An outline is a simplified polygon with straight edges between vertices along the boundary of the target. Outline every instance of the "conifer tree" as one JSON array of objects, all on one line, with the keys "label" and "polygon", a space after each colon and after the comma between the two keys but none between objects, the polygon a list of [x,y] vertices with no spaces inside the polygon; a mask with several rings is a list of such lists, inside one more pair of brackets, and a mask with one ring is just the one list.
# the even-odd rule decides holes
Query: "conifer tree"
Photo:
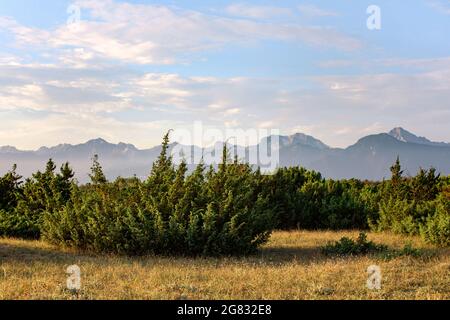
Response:
[{"label": "conifer tree", "polygon": [[395,164],[391,166],[390,170],[391,172],[391,182],[392,196],[401,196],[403,187],[402,182],[403,184],[403,177],[402,179],[403,170],[401,170],[401,169],[400,159],[398,155]]},{"label": "conifer tree", "polygon": [[394,185],[399,185],[401,181],[403,172],[401,169],[400,159],[398,155],[395,164],[391,166],[390,170],[391,172],[391,181],[393,184]]},{"label": "conifer tree", "polygon": [[96,153],[92,159],[93,163],[91,167],[91,174],[89,174],[89,176],[93,185],[99,185],[107,183],[107,180],[105,175],[104,175],[102,167],[99,162],[99,158],[97,154]]},{"label": "conifer tree", "polygon": [[174,175],[174,170],[173,165],[172,156],[168,154],[170,145],[169,146],[170,138],[170,134],[171,130],[170,130],[164,135],[160,154],[156,161],[153,163],[152,168],[149,179],[152,183],[157,184],[163,183],[166,179],[171,180]]},{"label": "conifer tree", "polygon": [[169,137],[171,130],[164,135],[161,152],[157,160],[153,164],[150,176],[148,178],[146,183],[148,194],[151,200],[157,208],[161,215],[163,220],[163,224],[167,222],[172,211],[173,205],[169,199],[169,192],[175,178],[176,172],[173,165],[172,158],[169,154]]},{"label": "conifer tree", "polygon": [[71,187],[73,183],[73,179],[75,175],[68,162],[67,162],[62,165],[60,169],[60,173],[56,175],[55,180],[55,186],[56,190],[53,191],[60,196],[60,201],[64,203],[68,201],[69,201],[71,192]]},{"label": "conifer tree", "polygon": [[17,166],[14,164],[11,170],[2,177],[0,177],[0,210],[5,210],[10,211],[16,206],[17,202],[18,193],[20,190],[21,181],[22,177],[16,173]]},{"label": "conifer tree", "polygon": [[57,206],[61,206],[63,202],[59,201],[61,197],[57,194],[58,190],[55,181],[55,172],[56,166],[53,160],[49,159],[44,172],[39,171],[26,180],[17,199],[17,205],[10,215],[2,217],[0,223],[3,227],[3,234],[10,236],[29,238],[39,238],[40,234],[40,228],[42,221],[43,215],[45,211],[53,211]]},{"label": "conifer tree", "polygon": [[439,192],[439,188],[438,187],[440,178],[440,174],[436,174],[435,168],[431,168],[430,170],[425,170],[421,168],[420,169],[417,175],[411,179],[410,186],[410,191],[411,193],[410,198],[417,201],[429,201],[434,200]]},{"label": "conifer tree", "polygon": [[185,160],[182,160],[176,171],[175,177],[173,182],[171,186],[170,187],[168,194],[169,200],[172,205],[173,210],[174,210],[176,206],[183,196],[185,192],[185,181],[187,170],[187,165]]}]

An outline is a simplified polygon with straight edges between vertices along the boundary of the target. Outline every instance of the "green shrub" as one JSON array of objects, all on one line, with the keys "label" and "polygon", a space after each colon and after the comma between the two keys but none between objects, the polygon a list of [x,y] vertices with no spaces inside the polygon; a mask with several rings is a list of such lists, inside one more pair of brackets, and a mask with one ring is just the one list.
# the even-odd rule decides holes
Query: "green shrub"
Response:
[{"label": "green shrub", "polygon": [[[120,181],[113,184],[106,184],[100,187],[80,189],[74,185],[72,192],[72,200],[63,209],[52,211],[47,211],[44,216],[43,229],[43,238],[51,243],[68,247],[72,247],[99,252],[113,252],[135,254],[143,252],[146,247],[151,247],[149,241],[157,241],[158,237],[152,233],[158,229],[152,224],[157,220],[156,213],[152,208],[148,208],[140,201],[136,203],[134,194],[139,194],[139,186],[125,185]],[[91,192],[93,188],[96,192]]]},{"label": "green shrub", "polygon": [[28,210],[28,207],[23,205],[23,202],[20,202],[18,207],[11,211],[0,210],[0,236],[1,236],[30,239],[37,239],[40,237],[41,223],[41,217],[39,214],[35,214],[31,211]]},{"label": "green shrub", "polygon": [[9,211],[13,210],[17,204],[17,199],[21,191],[21,181],[20,181],[22,177],[16,173],[17,166],[14,164],[12,170],[8,172],[2,177],[0,177],[0,210]]},{"label": "green shrub", "polygon": [[43,173],[38,171],[29,179],[27,179],[23,186],[19,190],[15,192],[15,198],[16,206],[8,211],[4,210],[0,211],[0,235],[24,238],[38,239],[40,236],[44,212],[58,209],[63,207],[69,201],[70,195],[70,189],[73,182],[73,178],[74,174],[67,163],[61,166],[60,173],[56,174],[55,171],[56,167],[51,158],[47,163],[46,169]]},{"label": "green shrub", "polygon": [[331,229],[335,230],[346,229],[366,229],[369,211],[359,194],[359,190],[363,187],[363,183],[354,180],[342,181],[326,180],[321,178],[320,174],[300,168],[290,168],[277,171],[274,176],[268,177],[264,182],[263,191],[269,195],[273,209],[278,212],[278,228],[285,229]]},{"label": "green shrub", "polygon": [[346,237],[341,238],[338,242],[331,242],[326,245],[322,248],[322,252],[326,255],[335,255],[339,256],[354,255],[359,255],[379,253],[385,252],[388,250],[387,246],[375,244],[374,242],[367,240],[367,236],[365,233],[361,233],[356,241]]},{"label": "green shrub", "polygon": [[406,244],[403,248],[399,250],[391,249],[384,245],[376,244],[372,241],[368,241],[366,233],[361,233],[356,241],[352,239],[345,237],[336,242],[330,242],[322,248],[322,253],[326,255],[335,256],[351,256],[373,254],[380,258],[387,260],[393,259],[398,257],[407,256],[418,258],[424,256],[425,252],[419,249],[413,247],[411,243]]},{"label": "green shrub", "polygon": [[400,199],[391,197],[387,200],[382,200],[379,209],[379,219],[375,227],[377,231],[391,231],[395,233],[411,235],[418,234],[419,228],[414,219],[416,204],[415,202],[411,202],[406,199]]},{"label": "green shrub", "polygon": [[420,227],[420,232],[423,238],[429,243],[441,246],[450,246],[450,201],[442,197],[436,201],[435,211],[434,214],[430,214],[425,221]]},{"label": "green shrub", "polygon": [[400,257],[406,257],[404,256],[415,258],[430,258],[434,256],[434,253],[427,251],[423,249],[414,248],[411,243],[407,243],[402,249],[397,250],[393,249],[389,249],[385,251],[381,252],[377,254],[377,258],[379,258],[385,260],[391,260]]},{"label": "green shrub", "polygon": [[379,231],[391,231],[395,233],[409,235],[421,235],[424,240],[432,244],[443,246],[450,246],[450,201],[441,195],[438,199],[418,202],[405,199],[399,199],[391,198],[387,201],[383,200],[380,204],[379,218],[376,224],[371,225],[372,230]]},{"label": "green shrub", "polygon": [[62,208],[45,212],[42,231],[44,239],[54,244],[99,252],[107,252],[127,254],[145,254],[149,253],[173,255],[228,255],[253,253],[259,246],[267,241],[276,222],[276,216],[270,206],[269,199],[261,194],[259,186],[261,178],[258,172],[254,172],[249,165],[236,162],[229,163],[226,156],[228,151],[224,148],[224,160],[217,171],[211,169],[205,174],[202,163],[190,176],[186,177],[186,166],[183,162],[176,169],[172,164],[171,158],[167,155],[168,139],[166,135],[160,157],[155,163],[147,181],[143,183],[136,179],[127,180],[119,179],[112,183],[103,182],[81,188],[73,185],[70,201]]},{"label": "green shrub", "polygon": [[278,220],[277,227],[281,229],[306,228],[312,225],[314,218],[309,215],[310,213],[304,207],[304,198],[299,190],[307,184],[321,183],[323,180],[320,174],[313,171],[309,171],[303,168],[297,167],[279,168],[273,175],[261,177],[261,190],[270,200],[270,204],[274,211],[278,212]]},{"label": "green shrub", "polygon": [[397,251],[397,256],[405,256],[420,257],[424,255],[424,252],[421,250],[413,247],[411,243],[409,243],[405,245],[401,250]]}]

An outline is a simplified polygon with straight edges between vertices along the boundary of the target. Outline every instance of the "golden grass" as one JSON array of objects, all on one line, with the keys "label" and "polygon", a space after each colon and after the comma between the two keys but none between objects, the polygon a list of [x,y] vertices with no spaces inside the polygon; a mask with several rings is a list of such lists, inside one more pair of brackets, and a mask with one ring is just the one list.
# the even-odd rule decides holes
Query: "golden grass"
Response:
[{"label": "golden grass", "polygon": [[[0,239],[0,299],[284,299],[450,299],[450,250],[425,245],[419,238],[407,238],[390,234],[369,234],[369,240],[388,245],[393,248],[400,248],[411,240],[415,248],[422,248],[434,254],[431,258],[400,257],[388,261],[372,257],[330,258],[320,254],[320,246],[331,240],[337,240],[343,236],[357,237],[358,232],[315,232],[297,231],[293,232],[275,232],[267,245],[255,256],[239,258],[189,258],[98,256],[60,250],[42,242]],[[82,290],[78,296],[73,296],[66,288],[66,267],[73,264],[80,265],[82,273]],[[366,289],[367,267],[374,264],[380,266],[382,271],[382,290],[376,291]]]}]

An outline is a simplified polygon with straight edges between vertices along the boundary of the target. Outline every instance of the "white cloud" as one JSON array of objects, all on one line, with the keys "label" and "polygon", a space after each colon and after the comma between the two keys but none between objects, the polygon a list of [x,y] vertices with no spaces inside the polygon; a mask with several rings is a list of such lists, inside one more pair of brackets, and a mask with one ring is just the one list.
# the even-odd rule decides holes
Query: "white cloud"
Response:
[{"label": "white cloud", "polygon": [[428,0],[428,4],[433,8],[439,12],[448,15],[450,15],[450,1],[448,0]]},{"label": "white cloud", "polygon": [[229,121],[225,121],[225,127],[228,128],[236,128],[242,125],[241,124],[238,120],[237,120],[236,119]]},{"label": "white cloud", "polygon": [[[397,74],[392,73],[342,76],[331,75],[308,78],[282,79],[198,77],[188,77],[170,73],[131,73],[125,69],[101,68],[95,70],[47,65],[0,65],[0,112],[2,119],[8,119],[0,130],[0,145],[14,145],[27,148],[63,142],[76,143],[100,136],[112,141],[122,141],[134,143],[144,148],[159,143],[161,132],[174,127],[191,126],[194,121],[201,121],[215,128],[280,128],[285,135],[299,131],[315,136],[331,146],[346,146],[353,143],[363,135],[384,131],[399,125],[412,129],[421,128],[422,133],[432,139],[445,141],[450,115],[446,101],[450,101],[450,64],[446,67],[442,62],[438,64],[430,63],[429,69],[418,69],[415,73]],[[10,114],[20,114],[20,119],[14,119]]]},{"label": "white cloud", "polygon": [[[177,74],[159,73],[131,73],[123,69],[119,70],[104,68],[94,70],[79,68],[72,66],[62,67],[58,66],[21,64],[13,66],[0,64],[0,113],[2,118],[7,120],[17,134],[7,136],[11,128],[3,126],[0,136],[0,145],[11,144],[21,147],[37,147],[44,143],[51,145],[56,140],[67,142],[79,142],[87,138],[102,136],[113,141],[123,140],[142,145],[141,137],[149,137],[147,123],[163,123],[180,126],[189,125],[198,120],[216,127],[236,127],[242,122],[232,118],[239,115],[239,120],[245,120],[245,127],[258,127],[258,123],[264,120],[266,116],[276,117],[278,93],[280,83],[274,80],[242,78],[184,77]],[[171,126],[160,129],[151,131],[158,140],[162,131],[167,130]],[[26,141],[25,136],[36,130],[32,140]],[[11,119],[11,114],[21,114],[20,120]],[[248,113],[257,114],[251,118]],[[128,125],[131,132],[125,132]],[[39,115],[39,120],[35,119],[35,115]]]},{"label": "white cloud", "polygon": [[239,114],[242,111],[238,108],[233,108],[226,110],[225,113],[226,116],[230,116]]},{"label": "white cloud", "polygon": [[287,132],[290,134],[303,133],[309,135],[311,135],[317,127],[316,125],[298,125],[293,127]]},{"label": "white cloud", "polygon": [[277,125],[278,124],[274,121],[265,121],[260,123],[259,123],[258,127],[264,129],[271,129],[276,127]]},{"label": "white cloud", "polygon": [[450,68],[450,57],[442,57],[440,58],[433,58],[411,59],[402,59],[398,58],[394,59],[387,59],[379,60],[376,62],[388,67],[396,66],[410,68],[430,70],[437,70],[441,69]]},{"label": "white cloud", "polygon": [[302,14],[313,17],[321,17],[334,16],[338,16],[339,14],[335,12],[322,9],[314,5],[310,4],[308,4],[298,5],[298,9]]},{"label": "white cloud", "polygon": [[125,89],[116,80],[106,79],[107,75],[101,73],[94,75],[87,72],[47,65],[34,65],[20,64],[15,66],[5,65],[0,65],[0,106],[0,110],[28,110],[86,114],[102,112],[114,112],[131,108],[130,101],[120,95]]},{"label": "white cloud", "polygon": [[433,102],[434,107],[438,107],[445,108],[445,97],[450,94],[450,84],[444,80],[450,76],[450,69],[445,70],[436,70],[413,74],[394,74],[390,73],[370,75],[346,76],[327,76],[315,78],[321,84],[334,98],[351,103],[357,103],[363,106],[381,109],[401,108],[408,109],[415,108],[417,109],[426,108],[429,103]]},{"label": "white cloud", "polygon": [[[360,41],[352,37],[342,34],[333,28],[325,27],[310,27],[296,23],[290,24],[265,21],[254,21],[233,17],[226,17],[190,10],[166,6],[134,4],[106,0],[102,1],[80,0],[75,2],[81,9],[82,15],[76,29],[64,23],[53,30],[44,30],[24,26],[10,18],[0,18],[0,28],[14,35],[18,46],[31,46],[48,55],[57,56],[62,62],[84,67],[91,61],[90,65],[97,65],[96,59],[107,59],[137,64],[168,64],[179,63],[191,59],[193,55],[228,45],[245,45],[265,40],[302,42],[315,46],[335,48],[342,50],[355,50],[361,47]],[[282,8],[256,8],[246,7],[249,15],[262,17],[270,12],[274,14],[288,13]],[[233,5],[230,10],[238,10]]]},{"label": "white cloud", "polygon": [[225,10],[228,14],[239,17],[243,17],[257,19],[266,19],[275,17],[286,16],[292,16],[292,11],[288,8],[284,8],[280,7],[270,6],[252,5],[243,3],[235,3],[237,4],[232,4],[226,7]]},{"label": "white cloud", "polygon": [[367,71],[369,69],[373,69],[381,67],[399,67],[418,70],[436,70],[450,68],[450,57],[437,57],[435,58],[419,58],[413,59],[409,58],[396,58],[367,60],[349,59],[341,59],[320,61],[317,65],[322,68],[328,69],[335,68],[362,67]]},{"label": "white cloud", "polygon": [[19,43],[28,44],[40,44],[48,40],[51,35],[48,31],[27,27],[20,24],[15,20],[13,18],[0,16],[0,31],[7,31],[11,32]]}]

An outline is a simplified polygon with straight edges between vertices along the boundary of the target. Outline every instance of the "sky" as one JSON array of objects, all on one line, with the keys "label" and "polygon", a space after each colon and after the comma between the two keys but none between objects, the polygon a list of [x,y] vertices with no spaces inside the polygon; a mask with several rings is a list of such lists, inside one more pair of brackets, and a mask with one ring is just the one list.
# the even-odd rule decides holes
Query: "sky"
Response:
[{"label": "sky", "polygon": [[224,131],[234,129],[278,129],[283,134],[303,133],[311,135],[334,147],[347,147],[363,136],[387,131],[398,126],[435,141],[450,141],[450,0],[405,0],[233,1],[185,0],[181,1],[59,0],[0,0],[0,145],[12,145],[24,150],[66,143],[80,143],[99,137],[114,143],[125,142],[144,149],[159,144],[163,133],[170,129],[191,128],[200,121],[205,127]]}]

